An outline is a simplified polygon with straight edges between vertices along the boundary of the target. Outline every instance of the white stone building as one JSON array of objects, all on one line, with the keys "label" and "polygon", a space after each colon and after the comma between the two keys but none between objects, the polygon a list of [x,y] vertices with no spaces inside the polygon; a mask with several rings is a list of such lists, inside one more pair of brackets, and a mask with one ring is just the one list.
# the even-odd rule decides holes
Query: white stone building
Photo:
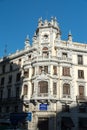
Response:
[{"label": "white stone building", "polygon": [[58,24],[56,18],[51,18],[51,21],[43,21],[41,17],[38,22],[38,26],[32,40],[32,45],[30,45],[28,35],[25,41],[25,48],[22,50],[10,55],[0,59],[0,114],[0,118],[4,118],[7,113],[9,114],[13,112],[17,113],[24,112],[31,112],[31,121],[27,121],[28,123],[27,130],[86,130],[87,128],[87,71],[87,44],[73,42],[71,33],[68,34],[68,39],[65,41],[61,39],[61,32]]}]

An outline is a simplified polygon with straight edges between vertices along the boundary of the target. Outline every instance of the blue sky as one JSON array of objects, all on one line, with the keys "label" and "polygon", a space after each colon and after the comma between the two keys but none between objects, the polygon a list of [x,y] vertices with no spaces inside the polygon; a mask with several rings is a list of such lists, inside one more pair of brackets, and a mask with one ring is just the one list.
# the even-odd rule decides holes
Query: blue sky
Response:
[{"label": "blue sky", "polygon": [[50,20],[51,16],[57,17],[62,34],[62,38],[63,40],[67,40],[67,38],[69,30],[71,30],[73,38],[73,41],[81,42],[83,43],[87,43],[87,0],[0,0],[0,57],[4,56],[5,45],[6,47],[7,45],[7,55],[10,53],[14,53],[17,49],[20,50],[24,48],[24,42],[27,34],[28,34],[30,38],[30,42],[32,42],[32,37],[37,27],[38,20],[41,16],[42,17],[44,21],[46,19]]}]

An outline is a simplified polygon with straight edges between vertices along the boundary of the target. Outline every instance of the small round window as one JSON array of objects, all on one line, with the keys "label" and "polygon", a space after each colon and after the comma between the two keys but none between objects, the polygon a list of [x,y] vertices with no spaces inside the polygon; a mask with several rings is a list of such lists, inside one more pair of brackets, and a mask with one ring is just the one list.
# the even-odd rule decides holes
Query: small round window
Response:
[{"label": "small round window", "polygon": [[47,39],[48,37],[47,33],[46,35],[45,33],[44,38]]}]

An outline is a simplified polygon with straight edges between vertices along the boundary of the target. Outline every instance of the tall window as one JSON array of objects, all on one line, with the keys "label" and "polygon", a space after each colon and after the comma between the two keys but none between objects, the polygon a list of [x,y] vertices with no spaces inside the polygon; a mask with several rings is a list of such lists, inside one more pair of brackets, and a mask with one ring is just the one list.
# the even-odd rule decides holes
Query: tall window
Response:
[{"label": "tall window", "polygon": [[63,75],[64,76],[70,76],[70,68],[68,67],[63,67],[63,73],[62,71]]},{"label": "tall window", "polygon": [[39,74],[41,74],[42,68],[42,66],[39,66]]},{"label": "tall window", "polygon": [[8,83],[12,83],[12,76],[11,74],[8,78]]},{"label": "tall window", "polygon": [[43,53],[43,57],[48,58],[48,49],[49,48],[45,47],[42,49]]},{"label": "tall window", "polygon": [[57,66],[53,66],[53,74],[56,75],[57,75]]},{"label": "tall window", "polygon": [[5,73],[5,67],[7,66],[3,65],[2,68],[2,72]]},{"label": "tall window", "polygon": [[84,79],[84,70],[78,70],[78,78],[80,78]]},{"label": "tall window", "polygon": [[9,69],[11,72],[13,69],[13,63],[11,63]]},{"label": "tall window", "polygon": [[19,98],[20,94],[20,90],[19,87],[16,87],[16,98]]},{"label": "tall window", "polygon": [[1,79],[1,85],[4,85],[5,78],[3,76]]},{"label": "tall window", "polygon": [[63,95],[70,95],[70,85],[66,83],[64,83],[63,88]]},{"label": "tall window", "polygon": [[28,86],[26,85],[24,85],[23,95],[27,95],[28,93]]},{"label": "tall window", "polygon": [[11,88],[8,88],[7,95],[8,93],[7,98],[9,98],[11,97]]},{"label": "tall window", "polygon": [[57,93],[57,83],[55,82],[53,82],[53,95],[56,95]]},{"label": "tall window", "polygon": [[18,106],[15,106],[14,108],[14,112],[18,112]]},{"label": "tall window", "polygon": [[17,73],[16,80],[17,82],[20,81],[21,77],[21,73],[19,73],[21,72]]},{"label": "tall window", "polygon": [[48,66],[44,66],[44,72],[48,73]]},{"label": "tall window", "polygon": [[3,90],[0,90],[0,99],[4,98],[3,97]]},{"label": "tall window", "polygon": [[48,93],[48,82],[46,81],[41,81],[38,83],[39,87],[39,92],[42,93]]},{"label": "tall window", "polygon": [[83,62],[83,56],[82,55],[78,55],[78,64],[81,64],[82,66]]},{"label": "tall window", "polygon": [[79,89],[79,96],[84,96],[84,86],[81,86],[80,84]]}]

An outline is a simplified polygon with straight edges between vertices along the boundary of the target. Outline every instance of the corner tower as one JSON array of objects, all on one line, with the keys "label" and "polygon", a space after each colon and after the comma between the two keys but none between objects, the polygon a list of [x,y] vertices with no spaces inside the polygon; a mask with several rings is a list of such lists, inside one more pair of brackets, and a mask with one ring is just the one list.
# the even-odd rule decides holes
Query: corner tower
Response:
[{"label": "corner tower", "polygon": [[[35,34],[33,38],[33,44],[36,43],[39,45],[45,45],[43,44],[47,45],[45,44],[49,45],[48,44],[54,45],[54,42],[56,38],[61,36],[60,27],[59,29],[58,23],[56,18],[51,17],[51,20],[49,21],[45,20],[43,21],[41,17],[38,21],[38,26],[36,30]],[[37,40],[37,42],[34,41]]]}]

